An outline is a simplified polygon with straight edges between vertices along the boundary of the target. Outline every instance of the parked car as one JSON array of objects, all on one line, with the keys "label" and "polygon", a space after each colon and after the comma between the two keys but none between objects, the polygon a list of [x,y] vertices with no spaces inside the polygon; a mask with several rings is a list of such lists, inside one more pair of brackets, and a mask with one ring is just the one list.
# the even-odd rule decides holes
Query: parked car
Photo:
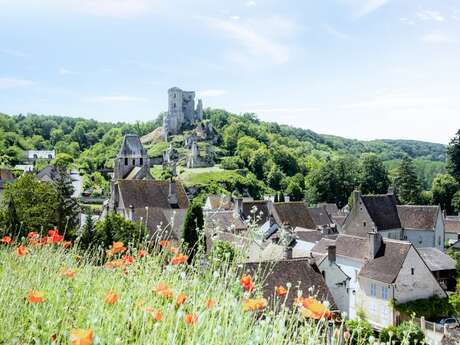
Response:
[{"label": "parked car", "polygon": [[459,327],[459,322],[454,318],[444,318],[440,320],[439,323],[440,324],[444,326],[445,324],[447,327],[448,328],[454,328]]}]

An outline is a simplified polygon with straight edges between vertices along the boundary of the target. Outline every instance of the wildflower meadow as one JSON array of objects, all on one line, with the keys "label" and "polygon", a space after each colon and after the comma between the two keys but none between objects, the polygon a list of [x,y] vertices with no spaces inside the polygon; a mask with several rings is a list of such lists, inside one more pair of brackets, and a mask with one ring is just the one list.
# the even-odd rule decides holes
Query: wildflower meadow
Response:
[{"label": "wildflower meadow", "polygon": [[331,329],[331,312],[322,304],[311,296],[298,296],[298,305],[295,309],[284,307],[284,300],[289,291],[289,285],[276,287],[270,302],[261,295],[262,282],[242,273],[239,265],[233,262],[206,259],[198,254],[190,264],[187,255],[168,241],[163,241],[152,247],[138,248],[118,242],[114,243],[109,250],[96,249],[80,251],[77,244],[65,243],[58,232],[51,231],[46,237],[31,232],[27,238],[15,239],[6,236],[1,240],[0,255],[0,318],[2,325],[0,332],[0,344],[70,344],[74,345],[109,344],[326,344],[327,334],[334,334],[329,337],[333,344],[339,344],[343,334],[342,323],[335,322]]}]

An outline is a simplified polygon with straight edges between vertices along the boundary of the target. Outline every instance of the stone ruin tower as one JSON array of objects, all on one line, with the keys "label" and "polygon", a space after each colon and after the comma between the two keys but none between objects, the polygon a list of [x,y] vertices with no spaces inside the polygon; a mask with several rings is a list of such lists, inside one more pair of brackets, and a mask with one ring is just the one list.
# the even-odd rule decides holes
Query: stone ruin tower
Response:
[{"label": "stone ruin tower", "polygon": [[174,135],[180,133],[184,126],[191,126],[194,122],[203,120],[203,108],[202,101],[198,100],[197,106],[195,107],[195,91],[185,91],[176,87],[168,89],[168,113],[163,122],[165,138],[166,140],[169,135]]}]

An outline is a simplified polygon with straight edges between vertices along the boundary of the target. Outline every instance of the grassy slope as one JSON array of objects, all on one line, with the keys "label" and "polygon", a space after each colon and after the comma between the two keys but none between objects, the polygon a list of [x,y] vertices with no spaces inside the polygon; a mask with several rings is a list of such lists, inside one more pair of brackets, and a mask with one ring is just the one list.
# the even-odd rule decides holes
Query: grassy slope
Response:
[{"label": "grassy slope", "polygon": [[208,184],[213,181],[217,182],[222,181],[230,180],[240,176],[238,172],[231,170],[224,170],[217,166],[213,166],[215,167],[206,168],[184,169],[180,176],[181,180],[185,183],[186,186],[202,186]]},{"label": "grassy slope", "polygon": [[[321,334],[322,323],[317,325],[304,319],[297,313],[292,314],[286,310],[276,315],[266,310],[262,318],[256,319],[252,313],[242,311],[243,295],[235,265],[228,266],[220,264],[220,269],[168,265],[170,254],[151,255],[144,258],[138,258],[125,272],[121,269],[111,269],[90,264],[83,258],[78,259],[76,250],[65,252],[48,247],[35,249],[31,248],[29,254],[18,258],[13,248],[2,246],[0,252],[0,317],[3,325],[0,335],[0,344],[49,344],[51,337],[55,335],[57,344],[67,344],[70,331],[75,328],[92,329],[95,336],[93,344],[279,344],[290,343],[290,337],[294,337],[296,344],[325,344]],[[171,300],[157,295],[151,290],[161,282],[166,282],[172,289],[174,296]],[[45,302],[31,305],[26,298],[30,290],[45,292]],[[163,321],[154,321],[151,315],[144,310],[148,306],[163,313]],[[199,318],[195,326],[184,323],[184,315],[195,312]],[[174,302],[178,293],[184,293],[189,297],[183,306],[176,307]],[[119,301],[111,306],[104,301],[109,291],[119,296]],[[61,273],[63,268],[76,270],[74,279],[65,277]],[[207,309],[205,305],[210,298],[216,303],[213,309]]]}]

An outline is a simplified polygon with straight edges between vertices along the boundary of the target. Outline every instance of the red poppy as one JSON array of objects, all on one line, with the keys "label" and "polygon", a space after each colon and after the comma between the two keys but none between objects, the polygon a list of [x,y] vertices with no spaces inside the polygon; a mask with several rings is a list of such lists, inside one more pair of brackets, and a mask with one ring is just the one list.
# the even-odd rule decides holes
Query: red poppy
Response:
[{"label": "red poppy", "polygon": [[282,297],[280,296],[285,296],[287,294],[288,290],[282,286],[277,286],[279,287],[275,287],[275,291],[276,295]]},{"label": "red poppy", "polygon": [[161,296],[170,299],[168,298],[172,298],[173,294],[173,293],[169,288],[169,287],[166,283],[162,282],[161,281],[157,287],[153,289],[154,292]]},{"label": "red poppy", "polygon": [[246,292],[251,292],[255,289],[251,276],[247,275],[245,276],[244,276],[240,279],[240,283],[242,287],[243,287]]},{"label": "red poppy", "polygon": [[67,249],[71,247],[72,246],[72,242],[70,241],[64,241],[62,244],[65,249]]},{"label": "red poppy", "polygon": [[23,256],[27,255],[28,251],[27,247],[23,246],[24,245],[20,245],[20,246],[16,248],[16,252],[17,256]]},{"label": "red poppy", "polygon": [[0,240],[0,242],[6,245],[9,245],[12,241],[11,237],[6,235]]},{"label": "red poppy", "polygon": [[118,296],[110,291],[106,296],[105,301],[108,304],[116,304],[114,303],[118,302],[119,298]]},{"label": "red poppy", "polygon": [[62,275],[66,277],[71,279],[75,278],[76,272],[74,270],[70,269],[63,269],[61,272]]},{"label": "red poppy", "polygon": [[127,250],[126,246],[125,248],[123,242],[113,242],[112,247],[111,249],[106,251],[108,256],[112,256],[115,254],[120,253]]},{"label": "red poppy", "polygon": [[72,329],[70,333],[70,338],[72,345],[91,345],[93,340],[93,331],[90,329]]},{"label": "red poppy", "polygon": [[179,294],[176,300],[176,306],[178,307],[185,303],[185,302],[187,299],[188,298],[186,294],[182,293],[180,294]]},{"label": "red poppy", "polygon": [[127,265],[133,264],[131,263],[134,263],[134,257],[129,255],[124,255],[123,254],[122,259]]},{"label": "red poppy", "polygon": [[44,302],[44,298],[45,292],[41,291],[30,291],[27,297],[28,302],[34,304],[42,303]]},{"label": "red poppy", "polygon": [[141,248],[138,252],[138,256],[141,258],[142,258],[148,255],[148,252],[142,249]]},{"label": "red poppy", "polygon": [[188,258],[188,256],[186,255],[179,254],[175,256],[171,259],[171,264],[174,265],[178,265],[187,262]]},{"label": "red poppy", "polygon": [[33,232],[29,232],[27,235],[27,238],[30,239],[37,239],[39,236],[38,232],[32,231]]},{"label": "red poppy", "polygon": [[257,298],[253,299],[248,299],[243,302],[243,311],[257,311],[262,310],[266,308],[268,304],[268,301],[264,298]]},{"label": "red poppy", "polygon": [[160,247],[165,248],[169,247],[170,243],[170,241],[168,240],[160,240],[159,243]]},{"label": "red poppy", "polygon": [[206,303],[206,309],[210,309],[214,308],[215,304],[215,303],[212,299],[208,299]]},{"label": "red poppy", "polygon": [[185,323],[189,324],[190,325],[195,325],[198,320],[198,315],[194,314],[186,314],[184,318]]},{"label": "red poppy", "polygon": [[322,318],[329,319],[332,315],[332,313],[325,305],[314,298],[311,297],[307,298],[301,297],[296,298],[294,302],[299,308],[300,313],[306,317],[312,318],[318,320]]}]

